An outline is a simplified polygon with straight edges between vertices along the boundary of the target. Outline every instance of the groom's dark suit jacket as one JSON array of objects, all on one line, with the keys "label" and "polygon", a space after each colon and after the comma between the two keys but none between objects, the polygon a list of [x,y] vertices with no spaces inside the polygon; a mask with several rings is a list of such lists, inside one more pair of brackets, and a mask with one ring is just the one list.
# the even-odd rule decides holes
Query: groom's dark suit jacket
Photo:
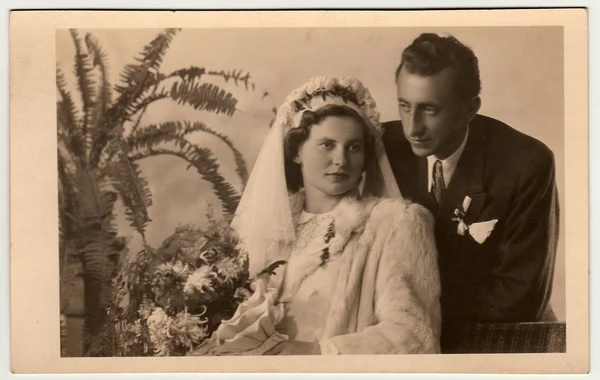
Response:
[{"label": "groom's dark suit jacket", "polygon": [[[428,191],[427,159],[415,157],[403,134],[400,120],[385,123],[384,142],[391,165],[403,195],[429,208],[436,217],[436,234],[442,290],[441,300],[443,321],[496,322],[540,321],[547,310],[552,284],[558,229],[558,207],[553,154],[543,143],[518,131],[499,121],[485,116],[478,115],[471,121],[467,143],[440,206],[436,207],[435,198]],[[454,211],[467,195],[473,199],[464,220],[468,224],[499,219],[494,230],[484,243],[480,244],[467,234],[462,236],[457,233],[457,222],[453,221]]]}]

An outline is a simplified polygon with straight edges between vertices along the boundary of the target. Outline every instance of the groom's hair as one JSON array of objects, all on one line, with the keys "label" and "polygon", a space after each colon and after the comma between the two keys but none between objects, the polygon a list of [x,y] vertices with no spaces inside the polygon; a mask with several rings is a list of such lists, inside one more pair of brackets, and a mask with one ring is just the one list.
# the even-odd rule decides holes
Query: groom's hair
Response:
[{"label": "groom's hair", "polygon": [[481,90],[480,74],[478,64],[478,60],[471,48],[450,35],[442,37],[432,33],[424,33],[415,39],[403,52],[401,62],[394,73],[396,82],[403,67],[410,73],[425,76],[435,75],[447,68],[451,68],[456,71],[455,84],[455,93],[463,100],[468,100],[478,96]]},{"label": "groom's hair", "polygon": [[293,161],[298,155],[300,147],[309,137],[312,126],[319,124],[328,117],[345,117],[354,119],[362,125],[365,132],[365,169],[374,154],[374,138],[369,132],[369,127],[363,118],[352,108],[341,105],[330,104],[322,107],[314,111],[310,110],[303,111],[299,126],[295,128],[291,128],[284,137],[284,153],[286,182],[288,190],[291,194],[297,192],[304,187],[304,183],[300,165]]}]

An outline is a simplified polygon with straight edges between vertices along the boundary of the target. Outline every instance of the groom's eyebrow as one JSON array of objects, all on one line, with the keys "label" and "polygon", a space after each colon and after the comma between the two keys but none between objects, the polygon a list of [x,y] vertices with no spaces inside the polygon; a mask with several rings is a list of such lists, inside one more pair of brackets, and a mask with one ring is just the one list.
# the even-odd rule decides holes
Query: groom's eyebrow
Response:
[{"label": "groom's eyebrow", "polygon": [[[442,104],[435,102],[423,102],[421,103],[417,103],[416,106],[419,107],[434,107],[438,108],[442,107]],[[399,103],[405,103],[409,104],[411,103],[401,97],[397,98],[397,99]]]}]

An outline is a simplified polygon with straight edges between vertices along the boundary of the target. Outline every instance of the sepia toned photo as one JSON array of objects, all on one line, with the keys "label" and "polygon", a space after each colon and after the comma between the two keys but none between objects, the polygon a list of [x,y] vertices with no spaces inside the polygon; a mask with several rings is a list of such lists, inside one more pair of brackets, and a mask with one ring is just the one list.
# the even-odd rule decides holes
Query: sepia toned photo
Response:
[{"label": "sepia toned photo", "polygon": [[[286,24],[286,12],[254,12],[241,19],[225,14],[219,26],[206,26],[211,13],[186,12],[178,23],[143,22],[142,13],[115,12],[121,20],[140,14],[140,26],[105,21],[114,15],[86,13],[50,23],[52,46],[48,48],[46,81],[53,80],[43,98],[47,139],[39,142],[49,167],[42,180],[56,201],[45,205],[47,284],[53,291],[44,313],[48,336],[53,336],[52,361],[91,363],[90,372],[106,372],[93,362],[102,358],[137,363],[134,372],[164,372],[141,357],[153,357],[153,364],[171,357],[185,357],[170,371],[263,372],[298,369],[316,355],[329,357],[311,371],[473,372],[466,363],[488,357],[504,373],[533,357],[539,359],[538,371],[545,372],[543,363],[577,355],[576,372],[587,369],[587,246],[572,244],[577,232],[587,235],[587,161],[572,161],[572,152],[587,148],[587,125],[572,120],[587,120],[587,103],[575,102],[572,84],[587,78],[587,65],[575,71],[569,59],[586,57],[566,52],[575,35],[565,21],[585,20],[585,13],[543,13],[549,21],[537,24],[501,22],[478,25],[460,21],[461,11],[454,11],[455,22],[403,23],[411,15],[402,13],[298,12],[297,25]],[[26,290],[13,282],[13,355],[25,342],[25,320],[17,321],[14,313],[25,307],[14,293]],[[12,250],[13,279],[21,270]],[[395,363],[386,371],[377,359]],[[546,371],[568,372],[546,364]],[[495,373],[492,364],[479,372]]]}]

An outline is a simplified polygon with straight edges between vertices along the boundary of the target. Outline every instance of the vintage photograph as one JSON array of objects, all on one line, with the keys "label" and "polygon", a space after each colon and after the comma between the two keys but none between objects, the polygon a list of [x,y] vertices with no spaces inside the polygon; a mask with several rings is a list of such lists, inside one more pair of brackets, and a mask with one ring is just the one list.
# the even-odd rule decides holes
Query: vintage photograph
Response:
[{"label": "vintage photograph", "polygon": [[57,81],[57,136],[60,236],[62,356],[121,356],[502,353],[564,352],[566,347],[564,261],[561,209],[564,184],[563,31],[560,27],[450,28],[149,29],[58,30],[56,35]]},{"label": "vintage photograph", "polygon": [[278,372],[583,373],[588,367],[587,86],[585,11],[545,11],[349,12],[38,12],[11,17],[11,360],[15,373],[168,372]]}]

